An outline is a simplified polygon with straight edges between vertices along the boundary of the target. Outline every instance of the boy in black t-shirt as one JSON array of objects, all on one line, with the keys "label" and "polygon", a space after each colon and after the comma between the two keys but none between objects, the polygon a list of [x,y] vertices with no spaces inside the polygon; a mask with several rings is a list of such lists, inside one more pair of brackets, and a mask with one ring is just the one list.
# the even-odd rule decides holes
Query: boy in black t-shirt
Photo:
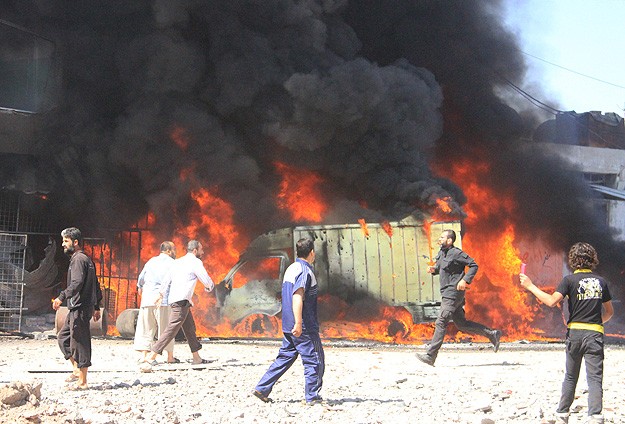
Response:
[{"label": "boy in black t-shirt", "polygon": [[542,302],[551,307],[558,305],[564,297],[568,297],[569,318],[567,324],[568,328],[566,340],[566,369],[559,406],[556,412],[556,423],[568,423],[569,409],[574,399],[576,385],[578,380],[582,359],[585,359],[588,387],[588,414],[590,423],[603,423],[602,406],[602,388],[604,349],[603,340],[604,331],[603,324],[611,318],[614,313],[607,281],[592,271],[599,263],[595,249],[589,243],[575,243],[568,252],[568,265],[575,273],[564,277],[553,294],[548,294],[534,285],[529,277],[524,274],[520,274],[521,285],[531,292]]}]

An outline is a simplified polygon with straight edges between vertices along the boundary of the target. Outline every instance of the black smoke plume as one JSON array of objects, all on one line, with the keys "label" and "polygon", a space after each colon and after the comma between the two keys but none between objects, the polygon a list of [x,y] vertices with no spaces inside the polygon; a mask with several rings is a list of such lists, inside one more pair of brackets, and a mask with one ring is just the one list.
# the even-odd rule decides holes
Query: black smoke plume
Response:
[{"label": "black smoke plume", "polygon": [[[430,164],[449,167],[459,158],[485,159],[493,165],[490,183],[499,193],[514,193],[518,206],[517,225],[524,233],[546,235],[555,248],[566,250],[570,244],[581,239],[596,244],[606,264],[619,264],[609,272],[617,276],[624,252],[600,217],[586,203],[590,195],[587,185],[556,158],[544,157],[526,146],[537,121],[529,105],[501,99],[506,80],[522,82],[526,69],[514,37],[502,24],[500,1],[312,1],[276,0],[250,1],[159,0],[124,2],[107,0],[72,2],[19,0],[5,8],[7,17],[54,40],[61,79],[55,103],[45,114],[46,123],[35,141],[39,151],[51,160],[53,192],[66,219],[89,226],[123,228],[151,210],[167,235],[172,216],[184,217],[192,188],[216,186],[219,196],[233,204],[238,224],[253,234],[292,223],[287,213],[277,208],[274,199],[280,179],[273,164],[276,160],[321,174],[330,209],[328,220],[344,223],[364,216],[370,220],[401,218],[412,211],[433,208],[438,197],[452,197],[455,216],[462,216],[466,195],[450,180],[433,174]],[[176,130],[188,143],[183,149],[172,140]],[[180,180],[181,170],[193,168],[193,179]]]}]

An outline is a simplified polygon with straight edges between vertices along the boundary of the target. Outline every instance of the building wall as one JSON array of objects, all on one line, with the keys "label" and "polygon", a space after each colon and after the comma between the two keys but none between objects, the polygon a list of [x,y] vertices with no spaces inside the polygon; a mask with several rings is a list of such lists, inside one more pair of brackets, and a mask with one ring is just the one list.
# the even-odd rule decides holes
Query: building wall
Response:
[{"label": "building wall", "polygon": [[[600,147],[594,147],[562,144],[546,143],[537,143],[538,148],[545,152],[558,155],[564,159],[570,164],[572,168],[584,173],[593,174],[602,174],[607,176],[606,181],[612,181],[607,187],[621,191],[625,198],[625,150]],[[607,205],[607,213],[609,226],[619,233],[616,240],[625,240],[625,200],[613,199],[606,199]]]},{"label": "building wall", "polygon": [[621,241],[625,241],[625,201],[610,200],[608,203],[608,223],[611,228],[619,232],[618,236],[615,237],[615,239]]}]

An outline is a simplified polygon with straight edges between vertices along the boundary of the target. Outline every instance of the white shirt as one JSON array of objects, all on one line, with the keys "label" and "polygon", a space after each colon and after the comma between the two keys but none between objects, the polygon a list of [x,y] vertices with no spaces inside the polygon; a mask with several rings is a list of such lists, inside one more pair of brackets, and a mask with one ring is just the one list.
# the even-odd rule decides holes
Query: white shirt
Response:
[{"label": "white shirt", "polygon": [[[159,255],[150,259],[145,265],[138,278],[137,288],[142,289],[141,302],[140,307],[155,306],[161,290],[162,286],[169,287],[170,274],[170,270],[175,260],[165,253],[160,253]],[[166,289],[163,296],[163,301],[161,305],[167,306],[167,297],[168,289]]]},{"label": "white shirt", "polygon": [[[169,291],[168,304],[183,300],[188,300],[193,306],[192,297],[198,279],[209,291],[214,288],[214,284],[204,267],[202,261],[195,256],[191,251],[184,256],[174,261],[171,270],[171,285]],[[161,293],[165,292],[161,289]]]}]

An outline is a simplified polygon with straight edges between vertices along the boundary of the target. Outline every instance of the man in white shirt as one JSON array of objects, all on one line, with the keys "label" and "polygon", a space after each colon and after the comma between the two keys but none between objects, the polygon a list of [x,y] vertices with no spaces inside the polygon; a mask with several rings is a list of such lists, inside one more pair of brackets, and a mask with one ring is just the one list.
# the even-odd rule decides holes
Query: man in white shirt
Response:
[{"label": "man in white shirt", "polygon": [[[147,362],[150,349],[155,337],[160,337],[169,321],[171,309],[167,302],[168,293],[161,295],[160,289],[163,284],[169,285],[170,278],[170,271],[176,257],[176,251],[174,243],[170,241],[163,241],[160,246],[160,254],[148,260],[138,278],[137,288],[141,296],[141,300],[134,341],[134,348],[143,354],[139,362]],[[167,363],[173,363],[180,362],[173,356],[174,342],[173,338],[164,349],[168,356]]]},{"label": "man in white shirt", "polygon": [[192,298],[197,281],[201,282],[209,292],[213,290],[214,284],[204,267],[201,258],[204,252],[201,242],[192,239],[187,245],[187,255],[175,260],[172,266],[170,276],[170,284],[163,285],[160,291],[162,296],[169,288],[168,302],[171,307],[171,315],[167,326],[157,341],[152,345],[151,354],[148,358],[148,363],[153,364],[157,355],[160,355],[169,342],[174,339],[179,330],[183,331],[193,356],[192,364],[199,364],[208,362],[200,357],[198,352],[203,347],[196,337],[196,326],[190,310],[192,303]]}]

